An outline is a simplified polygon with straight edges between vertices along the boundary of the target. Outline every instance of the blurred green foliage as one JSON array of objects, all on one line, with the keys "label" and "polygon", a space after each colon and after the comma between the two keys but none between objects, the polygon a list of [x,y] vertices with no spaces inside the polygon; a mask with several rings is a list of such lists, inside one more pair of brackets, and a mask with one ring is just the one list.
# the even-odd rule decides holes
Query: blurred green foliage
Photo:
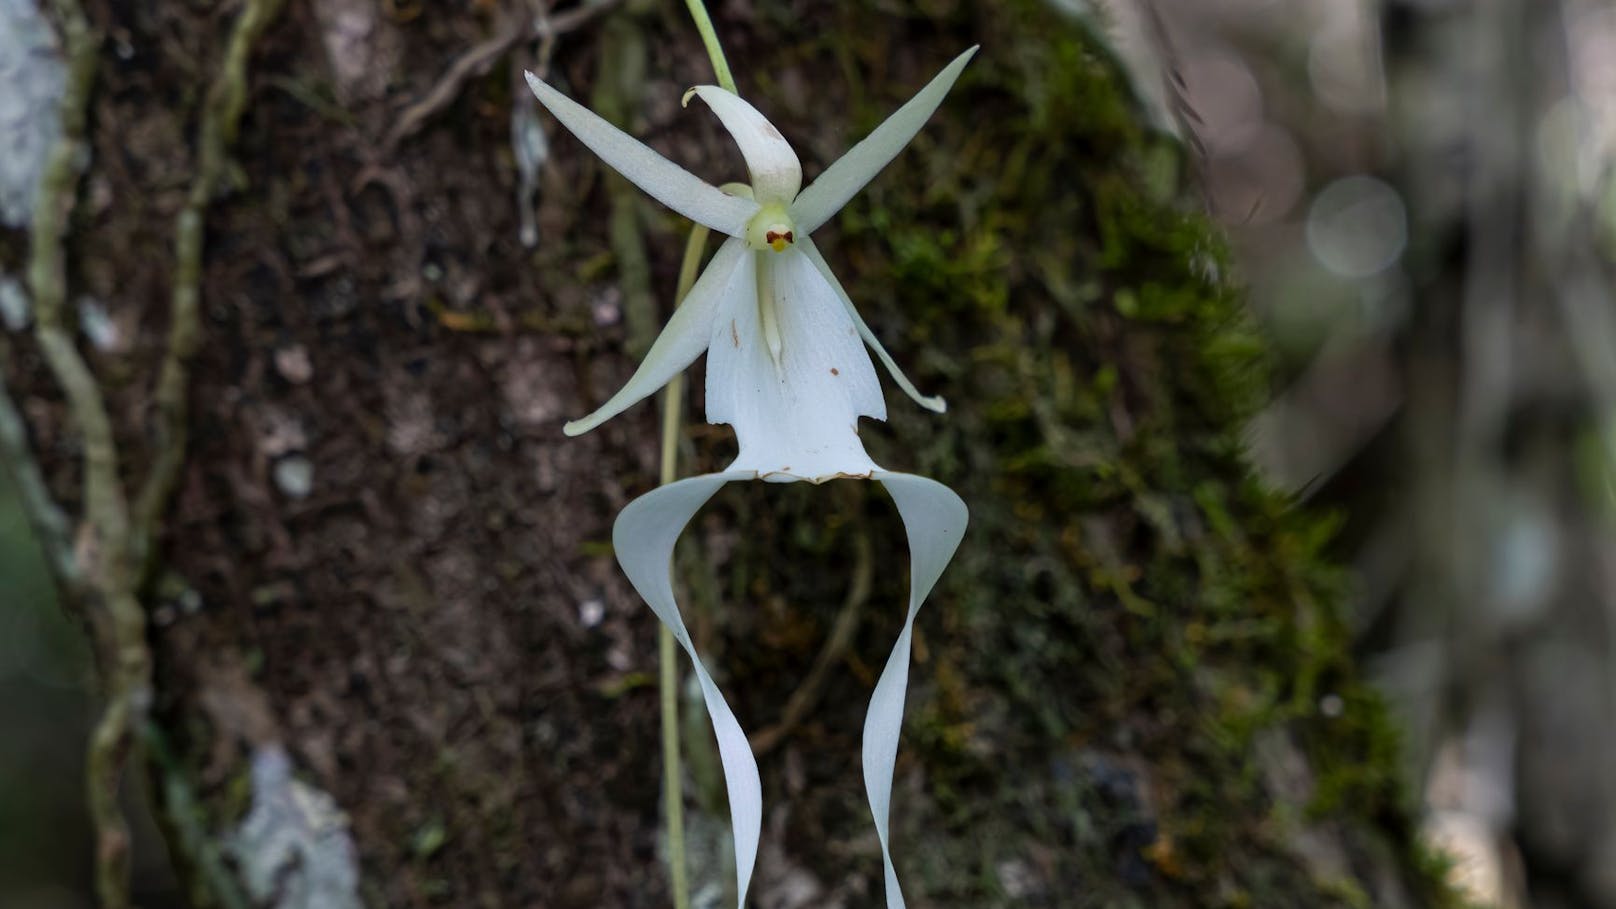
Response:
[{"label": "blurred green foliage", "polygon": [[88,657],[82,636],[58,608],[41,553],[18,506],[10,475],[0,468],[0,906],[22,908],[90,905],[79,885],[89,879],[90,837],[82,806],[82,751],[89,724]]},{"label": "blurred green foliage", "polygon": [[[81,673],[74,666],[82,666],[85,657],[81,635],[64,620],[55,602],[55,594],[41,552],[20,509],[10,475],[0,469],[0,607],[0,679],[20,674],[35,676],[60,684],[77,684]],[[72,677],[62,677],[65,669]]]}]

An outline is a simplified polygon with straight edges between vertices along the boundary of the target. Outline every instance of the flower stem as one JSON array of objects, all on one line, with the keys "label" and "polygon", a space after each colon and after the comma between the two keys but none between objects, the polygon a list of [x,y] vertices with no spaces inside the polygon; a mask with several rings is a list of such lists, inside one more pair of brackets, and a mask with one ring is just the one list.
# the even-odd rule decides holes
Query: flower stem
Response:
[{"label": "flower stem", "polygon": [[702,0],[685,0],[712,63],[718,83],[723,88],[733,94],[738,94],[734,80],[710,18]]},{"label": "flower stem", "polygon": [[670,873],[670,883],[675,909],[688,909],[690,904],[684,826],[680,732],[678,721],[678,664],[673,635],[665,625],[659,630],[659,652],[662,736],[664,755],[664,794]]},{"label": "flower stem", "polygon": [[[674,638],[665,624],[659,631],[659,657],[662,737],[664,753],[664,792],[670,873],[675,909],[689,909],[690,903],[686,858],[683,808],[680,729],[678,718],[678,665]],[[666,485],[676,480],[677,450],[682,420],[683,374],[679,372],[667,383],[663,398],[660,475],[661,484]],[[687,5],[712,63],[718,83],[725,90],[738,94],[732,75],[703,0],[687,0]],[[679,305],[695,282],[709,233],[708,227],[694,224],[687,242],[676,289],[675,306]]]},{"label": "flower stem", "polygon": [[[680,731],[678,715],[678,664],[673,635],[664,624],[659,630],[659,663],[662,737],[664,756],[664,794],[670,874],[675,909],[689,909],[690,902],[686,860],[683,804]],[[677,476],[677,449],[682,422],[683,376],[681,372],[670,379],[663,394],[660,476],[662,486],[674,482]],[[675,306],[682,303],[695,281],[710,230],[703,225],[694,225],[688,239],[676,287]]]},{"label": "flower stem", "polygon": [[[660,470],[660,483],[665,485],[676,480],[677,444],[682,416],[682,399],[684,373],[675,373],[666,386],[663,402]],[[696,280],[710,230],[704,225],[694,224],[689,235],[676,286],[675,307],[681,304]]]}]

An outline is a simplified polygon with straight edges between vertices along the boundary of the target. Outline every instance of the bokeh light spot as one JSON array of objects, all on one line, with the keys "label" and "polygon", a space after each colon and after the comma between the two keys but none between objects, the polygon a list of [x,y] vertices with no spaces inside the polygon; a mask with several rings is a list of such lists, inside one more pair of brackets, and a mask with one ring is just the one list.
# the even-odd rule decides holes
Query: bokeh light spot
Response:
[{"label": "bokeh light spot", "polygon": [[1368,176],[1358,175],[1340,179],[1330,184],[1314,198],[1307,216],[1306,231],[1308,246],[1317,260],[1329,271],[1346,278],[1365,278],[1377,274],[1396,262],[1406,247],[1408,238],[1406,210],[1399,194],[1386,183]]}]

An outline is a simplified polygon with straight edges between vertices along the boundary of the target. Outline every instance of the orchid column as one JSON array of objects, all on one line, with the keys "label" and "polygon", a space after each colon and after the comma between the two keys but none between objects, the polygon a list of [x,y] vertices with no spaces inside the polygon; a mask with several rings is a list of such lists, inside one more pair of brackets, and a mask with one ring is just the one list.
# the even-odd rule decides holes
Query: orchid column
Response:
[{"label": "orchid column", "polygon": [[762,805],[759,772],[745,735],[696,650],[674,599],[670,568],[674,544],[690,519],[725,483],[737,480],[822,483],[835,478],[875,479],[889,491],[903,518],[911,553],[911,590],[905,623],[872,695],[862,740],[865,786],[883,852],[888,907],[904,907],[888,843],[890,791],[902,718],[914,617],[959,545],[967,519],[966,506],[951,490],[927,478],[884,470],[870,459],[858,436],[858,418],[886,419],[885,403],[866,343],[907,395],[928,411],[945,412],[941,398],[921,396],[877,341],[809,237],[904,148],[940,103],[976,49],[958,56],[924,88],[804,190],[799,160],[781,135],[753,106],[725,88],[699,85],[684,96],[706,102],[736,141],[748,166],[752,184],[726,192],[694,176],[529,74],[528,81],[539,101],[600,158],[666,206],[727,237],[626,385],[593,413],[564,427],[568,436],[586,432],[663,387],[704,352],[708,354],[706,397],[707,421],[734,427],[740,452],[726,470],[664,485],[627,505],[614,524],[613,540],[618,560],[635,588],[691,657],[716,734],[728,789],[738,876],[738,905],[744,907],[760,836]]}]

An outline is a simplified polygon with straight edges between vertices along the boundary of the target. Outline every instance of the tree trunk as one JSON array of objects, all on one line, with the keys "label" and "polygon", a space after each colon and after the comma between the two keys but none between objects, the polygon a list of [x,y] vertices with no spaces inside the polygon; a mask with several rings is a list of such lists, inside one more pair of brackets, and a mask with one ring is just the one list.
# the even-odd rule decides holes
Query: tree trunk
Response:
[{"label": "tree trunk", "polygon": [[[212,181],[205,136],[241,7],[88,2],[99,70],[85,126],[91,154],[65,240],[69,297],[108,317],[79,340],[109,411],[135,527],[129,547],[154,668],[151,724],[136,731],[154,802],[195,905],[633,907],[668,904],[660,844],[656,623],[617,569],[607,541],[616,511],[656,482],[656,414],[645,405],[576,440],[559,431],[617,387],[667,311],[685,231],[677,217],[614,181],[519,88],[530,67],[714,183],[744,173],[710,119],[675,102],[711,74],[697,36],[675,3],[552,12],[546,28],[517,4],[291,1],[248,48],[246,111]],[[1147,131],[1101,43],[1049,5],[921,0],[858,4],[720,3],[713,9],[743,93],[779,125],[813,176],[967,45],[985,48],[913,147],[819,236],[877,333],[922,387],[952,401],[942,418],[893,398],[891,422],[864,427],[875,461],[947,482],[971,505],[972,528],[921,619],[895,794],[894,845],[912,906],[1452,906],[1414,832],[1388,723],[1352,667],[1337,610],[1342,578],[1319,553],[1332,528],[1254,481],[1241,452],[1242,423],[1264,393],[1263,358],[1174,144]],[[907,575],[895,510],[868,483],[730,489],[694,523],[677,568],[698,637],[743,726],[757,734],[767,808],[755,904],[774,907],[878,905],[881,861],[859,781],[859,729],[870,687],[900,623]],[[40,340],[14,334],[4,375],[54,496],[80,515],[83,439]],[[727,817],[706,731],[690,722],[692,866],[700,905],[724,905]],[[198,346],[187,375],[174,347],[187,212],[205,215]],[[148,558],[139,544],[139,506],[178,425],[190,427],[185,454]],[[685,474],[717,468],[733,453],[731,434],[695,421],[682,436]],[[27,245],[6,234],[0,265],[17,274]],[[182,371],[178,409],[162,390],[165,358]]]}]

